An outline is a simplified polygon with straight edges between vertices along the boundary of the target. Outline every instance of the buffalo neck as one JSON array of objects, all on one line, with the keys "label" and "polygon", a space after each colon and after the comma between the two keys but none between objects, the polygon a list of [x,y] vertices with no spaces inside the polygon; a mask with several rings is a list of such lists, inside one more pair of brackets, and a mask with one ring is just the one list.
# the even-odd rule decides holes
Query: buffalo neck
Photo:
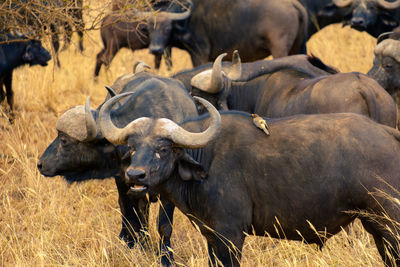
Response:
[{"label": "buffalo neck", "polygon": [[[208,211],[207,206],[209,206],[207,202],[207,195],[211,194],[210,189],[212,190],[211,181],[206,178],[200,181],[185,181],[180,178],[177,169],[176,169],[165,183],[162,184],[157,191],[159,192],[162,198],[170,201],[184,213],[188,216],[190,214],[200,219],[205,218],[206,214],[202,214]],[[206,152],[202,149],[197,149],[193,150],[184,150],[197,161],[207,167],[208,163]],[[203,213],[199,213],[200,210]]]},{"label": "buffalo neck", "polygon": [[26,62],[23,62],[22,57],[25,51],[28,41],[25,41],[21,42],[13,42],[15,43],[1,45],[1,48],[6,56],[7,65],[7,69],[3,70],[4,71],[9,71],[15,68],[24,64]]},{"label": "buffalo neck", "polygon": [[263,96],[264,86],[265,83],[271,75],[263,75],[249,81],[239,82],[232,82],[230,92],[227,99],[228,104],[228,108],[232,110],[238,110],[247,112],[254,113],[258,102],[259,102],[261,96]]}]

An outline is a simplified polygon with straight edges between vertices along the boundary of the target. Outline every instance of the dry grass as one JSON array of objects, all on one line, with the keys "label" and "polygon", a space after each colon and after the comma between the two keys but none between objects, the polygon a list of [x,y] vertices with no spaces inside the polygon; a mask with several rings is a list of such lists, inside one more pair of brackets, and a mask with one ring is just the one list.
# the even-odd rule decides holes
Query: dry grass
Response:
[{"label": "dry grass", "polygon": [[[5,116],[0,117],[0,266],[158,266],[159,260],[156,253],[158,238],[155,227],[156,204],[152,206],[150,222],[150,240],[147,248],[134,247],[131,251],[117,238],[121,223],[116,187],[112,179],[69,185],[60,177],[49,179],[40,175],[36,167],[37,159],[56,135],[55,124],[57,116],[71,106],[83,104],[87,95],[91,95],[93,108],[99,105],[107,94],[103,86],[111,84],[118,76],[130,72],[135,61],[142,60],[153,66],[153,57],[146,51],[131,52],[127,50],[120,51],[113,61],[109,70],[101,72],[98,81],[93,80],[95,56],[101,47],[99,32],[94,31],[85,36],[85,50],[83,54],[78,53],[76,47],[72,46],[60,55],[62,69],[53,68],[52,63],[47,67],[22,67],[14,73],[14,85],[16,109],[16,121],[11,126]],[[330,239],[321,252],[315,246],[298,242],[282,241],[259,237],[248,237],[244,246],[242,262],[244,266],[383,266],[371,237],[362,228],[357,222],[348,236],[344,232]],[[371,67],[375,40],[368,35],[335,25],[327,28],[313,37],[308,45],[309,51],[342,71],[360,71],[365,73]],[[183,215],[177,211],[175,219],[172,241],[177,266],[203,266],[207,264],[207,255],[205,241]],[[191,66],[188,53],[173,49],[174,72]],[[169,75],[164,65],[159,74]]]}]

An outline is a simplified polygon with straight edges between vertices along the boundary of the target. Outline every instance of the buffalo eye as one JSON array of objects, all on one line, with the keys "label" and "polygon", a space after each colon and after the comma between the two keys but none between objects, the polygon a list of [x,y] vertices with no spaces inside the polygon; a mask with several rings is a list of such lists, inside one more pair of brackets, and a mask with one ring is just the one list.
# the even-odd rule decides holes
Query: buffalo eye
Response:
[{"label": "buffalo eye", "polygon": [[67,139],[64,137],[60,137],[60,141],[63,146],[65,146],[67,143]]},{"label": "buffalo eye", "polygon": [[168,155],[169,151],[170,151],[169,148],[165,147],[161,148],[155,153],[156,154],[154,155],[158,158],[164,157],[164,156]]},{"label": "buffalo eye", "polygon": [[387,70],[391,70],[393,67],[393,65],[389,64],[385,64],[383,67]]},{"label": "buffalo eye", "polygon": [[133,146],[129,146],[130,150],[129,149],[130,156],[134,156],[135,152],[136,152],[136,150]]}]

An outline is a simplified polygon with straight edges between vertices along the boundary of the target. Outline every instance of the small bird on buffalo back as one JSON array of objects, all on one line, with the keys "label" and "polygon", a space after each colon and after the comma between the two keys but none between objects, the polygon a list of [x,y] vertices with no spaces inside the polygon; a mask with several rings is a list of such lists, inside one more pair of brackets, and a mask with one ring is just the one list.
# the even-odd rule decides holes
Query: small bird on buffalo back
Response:
[{"label": "small bird on buffalo back", "polygon": [[256,114],[251,114],[251,115],[253,118],[253,122],[256,126],[264,131],[266,135],[270,136],[270,131],[269,127],[267,123],[263,118]]}]

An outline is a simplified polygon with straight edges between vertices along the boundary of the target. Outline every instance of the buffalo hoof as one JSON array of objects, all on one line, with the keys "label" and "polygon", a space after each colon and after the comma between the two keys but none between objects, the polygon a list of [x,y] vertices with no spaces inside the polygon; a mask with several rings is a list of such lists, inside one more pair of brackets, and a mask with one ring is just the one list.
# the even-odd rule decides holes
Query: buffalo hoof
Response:
[{"label": "buffalo hoof", "polygon": [[[129,231],[127,228],[123,227],[119,235],[119,238],[125,242],[131,250],[137,243],[141,248],[145,248],[147,247],[149,243],[145,234],[140,231],[141,232],[134,232],[133,230]],[[136,236],[132,236],[135,235],[136,233]]]},{"label": "buffalo hoof", "polygon": [[173,260],[173,256],[171,252],[169,250],[167,253],[168,255],[163,254],[161,258],[161,266],[164,267],[168,267],[172,266]]},{"label": "buffalo hoof", "polygon": [[135,240],[126,228],[122,228],[120,234],[119,233],[119,238],[125,242],[130,249],[131,249],[135,246],[136,242]]},{"label": "buffalo hoof", "polygon": [[170,248],[170,242],[168,241],[165,243],[160,240],[159,246],[160,246],[161,264],[163,267],[167,267],[172,266],[172,265],[174,261],[173,254]]}]

